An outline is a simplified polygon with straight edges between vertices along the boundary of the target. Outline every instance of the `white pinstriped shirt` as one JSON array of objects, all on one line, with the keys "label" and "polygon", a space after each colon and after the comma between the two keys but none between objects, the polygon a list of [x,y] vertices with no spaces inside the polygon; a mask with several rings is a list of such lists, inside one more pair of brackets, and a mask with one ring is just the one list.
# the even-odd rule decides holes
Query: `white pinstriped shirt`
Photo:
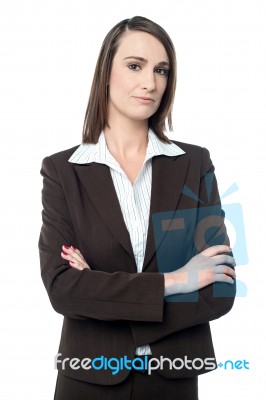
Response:
[{"label": "white pinstriped shirt", "polygon": [[[143,264],[145,253],[147,237],[150,206],[152,179],[152,157],[159,155],[176,156],[185,153],[183,150],[173,143],[169,144],[162,142],[150,128],[148,131],[148,143],[145,160],[141,169],[132,186],[132,184],[119,164],[109,151],[106,142],[104,133],[102,130],[97,144],[81,144],[71,156],[68,161],[75,163],[84,163],[95,162],[104,164],[110,167],[110,171],[125,223],[129,233],[134,254],[138,272],[142,271]],[[152,354],[149,344],[136,348],[135,355],[141,355]]]}]

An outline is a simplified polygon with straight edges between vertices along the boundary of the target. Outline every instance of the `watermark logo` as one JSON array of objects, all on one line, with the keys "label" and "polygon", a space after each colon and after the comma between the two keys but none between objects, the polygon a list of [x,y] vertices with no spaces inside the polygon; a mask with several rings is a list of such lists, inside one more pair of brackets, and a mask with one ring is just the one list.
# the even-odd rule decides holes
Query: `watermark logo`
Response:
[{"label": "watermark logo", "polygon": [[185,355],[183,358],[179,357],[172,359],[161,356],[158,358],[146,355],[144,358],[138,357],[131,359],[125,355],[119,358],[113,357],[109,358],[102,356],[96,357],[91,359],[87,358],[80,359],[76,357],[74,358],[62,358],[62,353],[58,353],[55,357],[54,362],[54,368],[57,369],[59,368],[63,370],[67,368],[74,370],[78,370],[82,369],[88,371],[92,369],[97,371],[104,370],[111,370],[113,375],[117,375],[122,369],[131,370],[147,370],[148,375],[155,370],[163,370],[165,365],[171,370],[184,370],[182,369],[198,371],[203,369],[207,371],[215,370],[217,367],[226,370],[249,370],[249,363],[246,359],[240,360],[227,360],[223,362],[216,363],[214,358],[207,358],[203,359],[199,357],[192,359]]},{"label": "watermark logo", "polygon": [[[241,204],[235,203],[221,205],[219,199],[213,200],[212,195],[213,187],[215,182],[215,177],[213,173],[208,173],[205,177],[206,194],[207,200],[205,203],[194,193],[186,186],[184,186],[182,193],[195,201],[198,206],[194,208],[154,213],[152,217],[158,267],[159,272],[163,273],[172,272],[185,265],[192,257],[201,252],[204,248],[216,245],[228,244],[228,240],[226,226],[229,226],[233,232],[234,237],[231,246],[234,257],[237,265],[244,265],[248,263],[248,258],[243,217]],[[218,283],[213,283],[213,297],[234,297],[235,293],[229,286]],[[198,301],[198,293],[196,291],[182,295],[172,295],[165,298],[166,301]],[[241,297],[245,297],[247,293],[246,285],[243,282],[236,280],[237,291],[236,296]],[[234,192],[239,189],[235,183],[220,197],[223,199]]]}]

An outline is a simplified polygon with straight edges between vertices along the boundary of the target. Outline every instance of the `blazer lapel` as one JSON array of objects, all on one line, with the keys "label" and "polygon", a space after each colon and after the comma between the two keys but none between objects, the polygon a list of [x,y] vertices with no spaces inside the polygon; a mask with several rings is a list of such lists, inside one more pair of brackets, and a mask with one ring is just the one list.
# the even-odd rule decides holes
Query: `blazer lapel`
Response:
[{"label": "blazer lapel", "polygon": [[[189,162],[188,155],[184,154],[176,157],[158,156],[153,157],[152,162],[152,185],[150,210],[146,249],[143,267],[143,271],[152,272],[156,272],[154,266],[156,263],[149,264],[156,252],[152,219],[152,214],[162,212],[173,211],[173,216],[177,207],[185,180],[187,170]],[[135,263],[135,260],[129,234],[126,226],[124,220],[109,168],[107,165],[96,163],[90,163],[86,164],[75,164],[74,167],[84,188],[88,196],[105,222]],[[162,233],[157,247],[159,246],[165,234]]]},{"label": "blazer lapel", "polygon": [[88,196],[114,236],[118,239],[121,244],[133,260],[135,263],[135,260],[130,238],[129,233],[125,224],[119,202],[112,179],[110,171],[108,166],[100,163],[89,163],[87,164],[75,164],[74,167],[78,175],[81,182],[85,189]]},{"label": "blazer lapel", "polygon": [[[173,217],[178,205],[185,180],[189,162],[188,155],[184,154],[176,157],[157,156],[152,159],[152,186],[149,222],[147,238],[147,243],[143,267],[143,271],[150,272],[155,272],[152,266],[157,264],[155,263],[150,263],[152,257],[156,255],[156,251],[152,219],[153,213],[168,212],[173,212]],[[157,245],[157,250],[166,233],[166,230],[165,233],[161,232]]]}]

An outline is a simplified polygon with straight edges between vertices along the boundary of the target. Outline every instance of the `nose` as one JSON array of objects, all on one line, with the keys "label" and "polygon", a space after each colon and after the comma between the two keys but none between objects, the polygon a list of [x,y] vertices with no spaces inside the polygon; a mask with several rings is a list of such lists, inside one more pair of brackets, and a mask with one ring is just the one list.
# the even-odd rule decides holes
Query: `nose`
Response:
[{"label": "nose", "polygon": [[148,69],[144,74],[143,72],[141,84],[142,88],[148,91],[152,91],[155,90],[156,85],[155,80],[155,75],[153,69],[152,71],[148,71]]}]

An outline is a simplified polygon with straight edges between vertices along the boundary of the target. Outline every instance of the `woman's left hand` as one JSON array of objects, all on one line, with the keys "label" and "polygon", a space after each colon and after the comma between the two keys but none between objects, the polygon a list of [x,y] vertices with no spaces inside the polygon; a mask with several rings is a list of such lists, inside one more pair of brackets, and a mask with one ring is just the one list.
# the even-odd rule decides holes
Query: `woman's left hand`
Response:
[{"label": "woman's left hand", "polygon": [[61,257],[69,261],[70,266],[77,269],[82,270],[86,268],[90,269],[90,268],[83,256],[79,250],[72,246],[63,245],[62,247],[63,251],[61,253]]}]

